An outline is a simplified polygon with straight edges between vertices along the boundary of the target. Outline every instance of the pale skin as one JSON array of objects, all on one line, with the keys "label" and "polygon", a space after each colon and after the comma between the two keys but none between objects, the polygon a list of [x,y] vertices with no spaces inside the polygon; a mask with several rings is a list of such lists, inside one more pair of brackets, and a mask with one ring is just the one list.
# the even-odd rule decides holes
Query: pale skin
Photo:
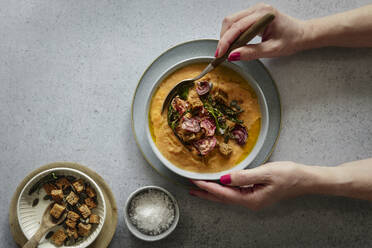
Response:
[{"label": "pale skin", "polygon": [[[189,194],[205,199],[217,202],[241,205],[253,210],[258,210],[284,199],[307,194],[323,194],[341,196],[368,200],[372,201],[372,158],[368,159],[350,162],[333,167],[307,165],[291,162],[272,162],[253,169],[237,171],[221,177],[221,184],[212,182],[192,180],[199,189],[191,189]],[[229,45],[240,33],[244,31],[265,13],[272,12],[276,15],[275,19],[263,33],[261,43],[242,47],[230,52],[229,60],[250,60],[260,58],[269,58],[289,55],[302,50],[329,46],[352,47],[372,47],[372,5],[330,16],[306,21],[296,19],[279,12],[271,6],[264,4],[259,4],[227,17],[223,21],[221,31],[221,38],[217,46],[216,57],[221,56],[227,49]]]},{"label": "pale skin", "polygon": [[244,60],[249,60],[261,58],[269,58],[290,55],[296,52],[307,49],[329,46],[356,47],[372,47],[372,9],[372,5],[367,6],[334,15],[305,21],[293,18],[280,12],[271,6],[266,4],[258,4],[250,8],[226,17],[223,21],[216,53],[217,57],[223,55],[227,50],[229,45],[240,33],[244,31],[256,21],[260,17],[269,12],[274,13],[276,17],[262,35],[262,42],[258,44],[252,44],[236,49],[230,53],[230,55],[239,53],[239,59]]}]

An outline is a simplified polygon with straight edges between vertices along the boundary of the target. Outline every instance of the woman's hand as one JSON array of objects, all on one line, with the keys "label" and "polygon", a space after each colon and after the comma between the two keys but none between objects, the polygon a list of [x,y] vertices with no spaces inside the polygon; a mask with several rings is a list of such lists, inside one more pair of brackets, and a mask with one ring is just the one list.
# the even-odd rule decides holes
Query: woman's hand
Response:
[{"label": "woman's hand", "polygon": [[241,205],[253,210],[257,210],[264,207],[272,204],[282,199],[297,196],[305,193],[307,184],[309,180],[303,172],[301,165],[290,162],[276,162],[266,164],[257,168],[238,171],[222,176],[220,180],[226,187],[214,182],[198,181],[194,180],[193,183],[203,190],[191,189],[189,194],[202,198],[218,202],[229,203]]},{"label": "woman's hand", "polygon": [[215,56],[220,57],[225,53],[230,45],[238,36],[252,25],[261,17],[270,12],[274,14],[275,18],[262,34],[262,42],[257,44],[250,44],[240,48],[236,49],[230,53],[228,58],[230,61],[243,60],[251,60],[261,58],[268,58],[289,55],[301,50],[329,46],[362,47],[372,47],[372,15],[370,14],[372,10],[372,5],[368,5],[363,7],[334,15],[305,21],[299,20],[284,14],[269,5],[261,3],[247,9],[224,18],[221,30],[220,37]]},{"label": "woman's hand", "polygon": [[227,50],[230,45],[238,36],[252,25],[261,17],[270,12],[276,16],[272,23],[265,30],[262,35],[262,42],[258,44],[250,44],[232,51],[228,58],[230,61],[243,60],[251,60],[260,58],[279,57],[277,56],[289,55],[305,48],[305,22],[291,17],[284,14],[275,9],[271,6],[266,4],[257,4],[252,7],[224,18],[222,25],[220,36],[220,40],[217,47],[216,53],[216,57],[222,56]]},{"label": "woman's hand", "polygon": [[266,164],[256,168],[238,171],[225,175],[220,178],[220,182],[226,186],[221,185],[213,182],[199,181],[191,181],[202,190],[191,189],[189,194],[212,201],[242,205],[253,210],[257,210],[277,202],[282,199],[293,197],[305,194],[322,194],[342,196],[367,200],[372,201],[372,157],[370,159],[355,161],[339,165],[335,167],[315,166],[307,166],[290,162],[275,162]]}]

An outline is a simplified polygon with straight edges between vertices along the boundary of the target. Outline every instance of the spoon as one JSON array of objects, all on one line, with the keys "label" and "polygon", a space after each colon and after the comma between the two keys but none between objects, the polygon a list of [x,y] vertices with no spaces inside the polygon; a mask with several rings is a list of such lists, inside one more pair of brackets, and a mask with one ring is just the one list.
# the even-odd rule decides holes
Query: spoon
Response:
[{"label": "spoon", "polygon": [[245,45],[264,29],[267,25],[273,21],[276,15],[269,13],[262,17],[255,23],[239,36],[233,41],[229,48],[224,55],[218,58],[214,58],[202,72],[197,76],[191,79],[187,79],[182,81],[175,86],[168,94],[166,98],[163,103],[162,110],[162,114],[166,108],[167,109],[170,103],[176,95],[178,95],[183,89],[192,87],[194,85],[194,81],[198,80],[210,72],[227,59],[230,52],[236,49]]},{"label": "spoon", "polygon": [[47,231],[63,222],[68,214],[66,212],[59,218],[57,222],[55,222],[50,214],[50,210],[52,209],[54,203],[51,203],[46,209],[43,214],[40,226],[38,230],[36,232],[31,238],[23,247],[24,248],[36,248],[38,245],[41,239]]}]

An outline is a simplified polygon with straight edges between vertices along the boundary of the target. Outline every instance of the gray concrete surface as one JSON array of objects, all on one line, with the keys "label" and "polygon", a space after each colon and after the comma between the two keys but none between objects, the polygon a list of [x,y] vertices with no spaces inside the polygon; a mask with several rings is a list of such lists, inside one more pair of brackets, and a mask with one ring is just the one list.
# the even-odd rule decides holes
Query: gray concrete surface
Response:
[{"label": "gray concrete surface", "polygon": [[[25,175],[41,165],[55,161],[74,161],[87,165],[103,176],[112,188],[120,208],[119,225],[110,247],[372,247],[372,228],[371,203],[343,198],[311,196],[289,200],[259,212],[252,212],[246,209],[207,202],[189,196],[186,190],[177,187],[160,177],[143,159],[135,143],[130,126],[130,104],[138,79],[147,66],[164,50],[181,42],[201,38],[218,38],[220,25],[224,16],[252,5],[255,1],[78,1],[73,0],[19,1],[1,0],[0,5],[0,197],[1,247],[16,247],[9,230],[8,219],[8,206],[15,188]],[[293,56],[264,61],[278,84],[283,103],[283,127],[280,139],[271,160],[292,160],[303,163],[333,166],[343,162],[372,156],[372,49],[325,48],[301,53]],[[139,186],[152,184],[162,186],[173,192],[181,205],[181,218],[177,230],[165,240],[150,245],[139,241],[128,232],[123,220],[122,208],[128,195]],[[280,0],[269,2],[281,10],[295,17],[308,19],[346,10],[367,4],[371,1],[339,0],[330,1]]]}]

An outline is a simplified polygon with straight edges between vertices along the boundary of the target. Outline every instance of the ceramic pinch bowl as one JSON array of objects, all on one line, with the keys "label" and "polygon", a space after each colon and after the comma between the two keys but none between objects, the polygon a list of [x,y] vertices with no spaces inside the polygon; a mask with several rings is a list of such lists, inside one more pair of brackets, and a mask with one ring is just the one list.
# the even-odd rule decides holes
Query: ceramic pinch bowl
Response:
[{"label": "ceramic pinch bowl", "polygon": [[[125,222],[129,230],[133,235],[139,239],[146,241],[157,241],[165,238],[173,232],[177,225],[179,220],[180,214],[178,203],[171,193],[163,188],[156,186],[146,186],[138,189],[131,193],[126,202],[124,209],[124,216]],[[149,235],[144,233],[140,231],[132,221],[129,213],[131,204],[133,199],[140,195],[150,191],[158,191],[164,193],[171,201],[173,205],[174,209],[174,218],[168,229],[167,229],[159,234],[155,235]]]}]

